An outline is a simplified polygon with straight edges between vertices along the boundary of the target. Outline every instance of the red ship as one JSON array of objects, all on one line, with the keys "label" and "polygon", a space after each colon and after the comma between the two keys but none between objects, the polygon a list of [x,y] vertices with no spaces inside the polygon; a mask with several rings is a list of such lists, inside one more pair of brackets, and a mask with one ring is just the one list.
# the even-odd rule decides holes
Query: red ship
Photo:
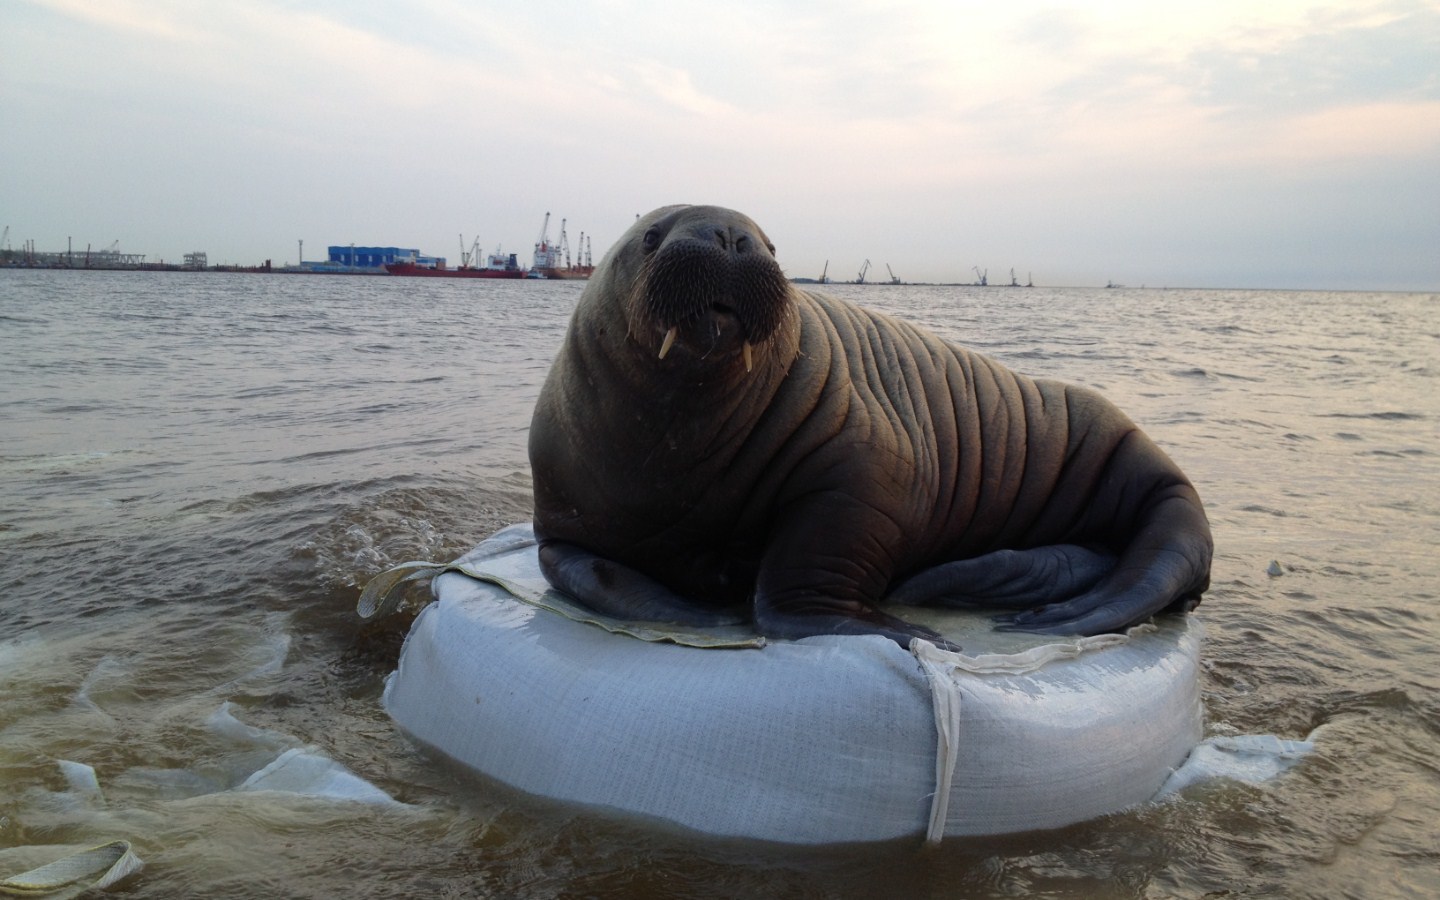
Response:
[{"label": "red ship", "polygon": [[390,263],[384,266],[389,275],[431,277],[519,279],[525,276],[525,270],[520,267],[515,254],[490,254],[487,259],[487,265],[480,267],[462,266],[458,268],[432,267],[422,266],[410,261]]}]

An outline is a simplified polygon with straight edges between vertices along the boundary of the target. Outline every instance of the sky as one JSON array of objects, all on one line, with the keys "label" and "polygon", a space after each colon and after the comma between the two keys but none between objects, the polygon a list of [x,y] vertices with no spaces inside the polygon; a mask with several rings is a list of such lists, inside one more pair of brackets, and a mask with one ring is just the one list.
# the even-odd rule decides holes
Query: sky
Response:
[{"label": "sky", "polygon": [[528,264],[548,212],[550,237],[589,238],[596,262],[638,214],[669,203],[712,203],[742,210],[765,228],[788,275],[853,280],[869,259],[869,280],[968,282],[980,272],[1042,284],[1440,291],[1440,0],[996,2],[876,0],[574,3],[339,0],[6,0],[0,7],[0,220],[12,248],[110,247],[167,262],[199,249],[214,263],[283,263],[324,258],[327,245],[404,246],[458,261],[463,247],[504,248]]}]

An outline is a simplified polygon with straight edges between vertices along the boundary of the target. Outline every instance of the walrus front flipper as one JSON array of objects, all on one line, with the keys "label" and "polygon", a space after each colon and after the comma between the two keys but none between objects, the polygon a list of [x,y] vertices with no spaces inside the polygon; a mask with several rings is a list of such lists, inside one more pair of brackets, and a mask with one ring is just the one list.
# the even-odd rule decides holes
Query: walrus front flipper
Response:
[{"label": "walrus front flipper", "polygon": [[[908,649],[913,638],[924,639],[953,652],[962,649],[932,629],[880,611],[873,606],[888,579],[889,572],[874,564],[865,551],[865,543],[894,526],[855,499],[837,491],[817,496],[772,527],[770,542],[758,574],[752,612],[757,631],[768,637],[793,640],[820,635],[881,635]],[[859,536],[860,546],[847,546],[835,540],[835,534]],[[826,522],[831,528],[815,528],[813,522]]]},{"label": "walrus front flipper", "polygon": [[1021,610],[1072,598],[1092,588],[1114,569],[1117,559],[1110,554],[1076,545],[1055,545],[1022,550],[1001,550],[973,558],[949,562],[923,571],[908,579],[887,597],[888,603],[901,605],[963,607],[980,606]]},{"label": "walrus front flipper", "polygon": [[541,571],[551,585],[596,612],[621,620],[670,623],[698,627],[710,627],[735,624],[744,620],[733,612],[701,605],[681,597],[662,584],[625,565],[600,557],[576,545],[558,541],[541,541],[538,554]]}]

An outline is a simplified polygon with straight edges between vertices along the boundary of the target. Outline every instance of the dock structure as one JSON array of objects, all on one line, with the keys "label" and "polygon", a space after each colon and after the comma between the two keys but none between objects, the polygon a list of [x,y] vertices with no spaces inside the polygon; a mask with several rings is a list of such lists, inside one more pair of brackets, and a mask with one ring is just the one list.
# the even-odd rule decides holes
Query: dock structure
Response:
[{"label": "dock structure", "polygon": [[132,269],[146,268],[145,254],[122,253],[118,249],[118,241],[103,249],[93,249],[89,246],[82,250],[70,248],[64,251],[40,251],[36,249],[33,241],[26,241],[19,250],[7,248],[0,253],[0,265],[49,268]]}]

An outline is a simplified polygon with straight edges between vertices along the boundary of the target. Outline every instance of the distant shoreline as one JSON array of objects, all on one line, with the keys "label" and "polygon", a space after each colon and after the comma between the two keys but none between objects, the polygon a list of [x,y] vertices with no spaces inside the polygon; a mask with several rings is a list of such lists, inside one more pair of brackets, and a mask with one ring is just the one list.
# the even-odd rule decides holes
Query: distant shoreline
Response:
[{"label": "distant shoreline", "polygon": [[[1418,288],[1383,288],[1241,287],[1118,285],[1014,285],[1006,283],[982,285],[971,282],[936,282],[904,281],[899,283],[882,281],[856,283],[851,281],[823,282],[811,278],[799,277],[788,279],[794,285],[810,288],[856,287],[867,288],[920,287],[948,287],[990,290],[1070,290],[1075,289],[1113,291],[1223,291],[1425,294],[1440,293],[1440,287]],[[53,272],[179,273],[202,274],[259,274],[379,277],[404,279],[381,270],[350,269],[346,270],[288,266],[257,266],[215,265],[202,268],[189,268],[175,264],[146,264],[135,266],[81,266],[27,265],[0,263],[0,271]],[[584,284],[582,279],[504,279],[508,281],[526,281],[544,284],[568,280]],[[490,283],[496,279],[460,279]]]}]

